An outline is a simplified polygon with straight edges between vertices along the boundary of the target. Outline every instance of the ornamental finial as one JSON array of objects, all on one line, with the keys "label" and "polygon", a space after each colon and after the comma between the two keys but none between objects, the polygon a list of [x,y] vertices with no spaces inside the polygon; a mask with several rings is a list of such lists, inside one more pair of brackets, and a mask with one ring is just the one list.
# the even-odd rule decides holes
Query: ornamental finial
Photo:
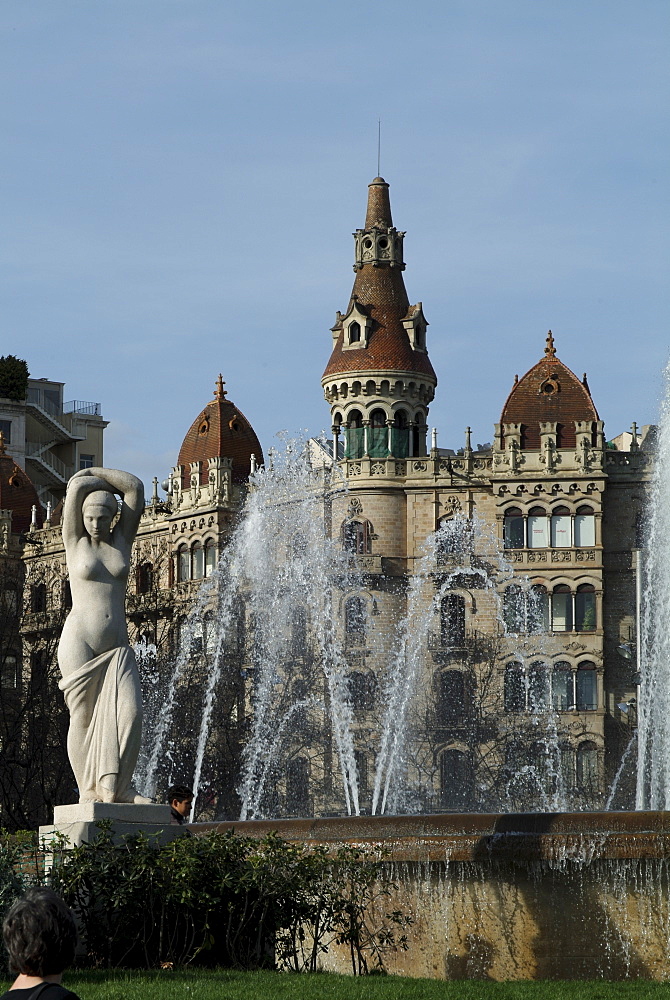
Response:
[{"label": "ornamental finial", "polygon": [[551,330],[549,330],[547,336],[546,341],[545,354],[548,357],[555,357],[556,351],[554,345],[554,340],[553,335]]},{"label": "ornamental finial", "polygon": [[216,383],[215,396],[215,400],[223,400],[226,396],[227,392],[223,387],[225,383],[220,372]]}]

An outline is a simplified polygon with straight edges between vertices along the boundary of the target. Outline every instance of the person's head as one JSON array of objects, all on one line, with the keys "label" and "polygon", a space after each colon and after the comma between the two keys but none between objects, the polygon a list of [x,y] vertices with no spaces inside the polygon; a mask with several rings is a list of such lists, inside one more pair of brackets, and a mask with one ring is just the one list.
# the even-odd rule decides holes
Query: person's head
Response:
[{"label": "person's head", "polygon": [[90,537],[96,540],[105,539],[109,536],[112,523],[118,511],[118,505],[116,497],[110,491],[94,491],[85,498],[82,507],[82,514],[85,528]]},{"label": "person's head", "polygon": [[172,785],[167,792],[167,800],[171,807],[183,817],[186,817],[190,812],[193,799],[193,791],[185,785]]},{"label": "person's head", "polygon": [[77,933],[73,915],[62,899],[48,888],[33,888],[12,905],[3,923],[3,938],[9,957],[9,966],[13,974],[22,974],[41,977],[60,974],[74,961],[77,939]]}]

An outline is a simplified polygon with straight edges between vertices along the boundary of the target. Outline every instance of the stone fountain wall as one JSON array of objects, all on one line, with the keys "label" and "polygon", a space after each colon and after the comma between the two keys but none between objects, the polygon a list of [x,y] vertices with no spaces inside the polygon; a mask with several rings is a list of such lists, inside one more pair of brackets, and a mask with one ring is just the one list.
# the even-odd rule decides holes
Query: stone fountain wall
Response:
[{"label": "stone fountain wall", "polygon": [[[192,832],[234,830],[241,835],[261,837],[273,829],[288,840],[320,844],[346,843],[365,846],[383,846],[390,852],[385,877],[399,887],[384,902],[384,910],[401,909],[413,917],[408,951],[389,954],[387,970],[400,975],[449,979],[670,979],[670,812],[607,813],[401,816],[264,821],[193,825]],[[351,969],[345,951],[330,950],[324,957],[323,968],[349,973]]]}]

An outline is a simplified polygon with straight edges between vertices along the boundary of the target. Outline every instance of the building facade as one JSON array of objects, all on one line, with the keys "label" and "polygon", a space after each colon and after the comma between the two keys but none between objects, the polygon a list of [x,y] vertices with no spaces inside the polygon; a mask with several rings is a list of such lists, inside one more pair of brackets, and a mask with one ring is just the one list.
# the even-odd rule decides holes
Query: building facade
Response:
[{"label": "building facade", "polygon": [[[438,379],[430,362],[428,325],[421,302],[411,305],[404,286],[403,234],[393,226],[388,185],[378,176],[369,186],[365,226],[354,233],[354,284],[346,310],[337,314],[322,385],[331,414],[332,440],[328,448],[311,441],[309,453],[327,485],[339,476],[347,488],[323,490],[324,524],[351,569],[332,580],[332,627],[344,659],[357,792],[362,812],[390,811],[592,808],[604,805],[636,723],[636,568],[646,487],[651,469],[652,434],[633,432],[608,443],[586,377],[578,378],[559,357],[551,331],[536,363],[511,385],[491,447],[472,449],[469,431],[458,451],[439,450],[427,430]],[[156,482],[138,532],[128,594],[128,617],[142,667],[149,723],[155,732],[178,661],[178,684],[167,725],[174,731],[169,751],[157,764],[157,776],[190,781],[198,747],[204,688],[214,683],[210,746],[202,775],[210,815],[237,816],[240,760],[253,728],[259,674],[258,627],[239,592],[231,635],[216,640],[217,592],[229,582],[214,570],[242,516],[250,474],[264,463],[261,447],[249,421],[228,398],[220,376],[214,394],[188,430],[160,500]],[[38,499],[32,527],[7,517],[7,580],[17,580],[20,634],[13,699],[18,702],[40,671],[54,673],[53,645],[70,600],[57,511],[46,524]],[[89,404],[63,407],[61,384],[31,381],[23,416],[7,405],[0,416],[12,422],[12,456],[32,476],[35,494],[57,500],[75,468],[101,461],[103,419]],[[344,812],[347,808],[329,721],[316,723],[311,709],[301,714],[302,730],[290,723],[267,781],[269,809],[280,815]],[[275,685],[303,693],[314,682],[321,652],[311,639],[308,606],[272,626],[289,637]],[[413,697],[396,702],[399,647],[413,666],[403,683]],[[385,736],[397,737],[402,714],[402,760],[391,767],[384,756]],[[67,780],[60,765],[47,797],[63,797]],[[611,804],[627,805],[631,790],[623,780]]]}]

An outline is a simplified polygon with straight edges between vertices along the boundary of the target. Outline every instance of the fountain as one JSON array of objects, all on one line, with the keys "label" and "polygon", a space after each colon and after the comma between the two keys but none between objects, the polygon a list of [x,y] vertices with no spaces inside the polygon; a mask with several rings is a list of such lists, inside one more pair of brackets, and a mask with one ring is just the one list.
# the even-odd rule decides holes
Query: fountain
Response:
[{"label": "fountain", "polygon": [[[390,958],[389,969],[397,973],[448,978],[667,978],[670,838],[663,813],[593,813],[571,800],[563,775],[558,710],[563,689],[536,666],[548,652],[543,595],[517,574],[485,524],[456,512],[429,537],[394,620],[380,611],[384,591],[371,591],[364,558],[357,557],[346,531],[360,513],[336,467],[315,467],[302,443],[291,442],[253,477],[246,515],[236,528],[216,570],[201,588],[196,609],[180,630],[180,651],[166,693],[153,712],[153,733],[142,760],[144,791],[179,774],[191,754],[195,786],[200,790],[200,820],[217,807],[204,792],[215,777],[221,727],[251,717],[234,779],[236,810],[227,820],[195,823],[193,831],[230,830],[258,837],[273,829],[289,839],[325,845],[342,842],[386,849],[387,877],[399,886],[392,903],[414,917],[411,948]],[[506,725],[484,725],[495,704],[482,697],[466,720],[451,715],[462,743],[493,757],[489,781],[480,787],[457,784],[448,802],[435,793],[437,767],[425,722],[440,706],[440,694],[424,682],[425,649],[435,648],[435,624],[449,631],[445,658],[471,657],[493,701],[500,685],[487,670],[500,650],[463,626],[462,616],[445,615],[455,592],[472,594],[478,612],[514,640],[520,672],[505,688],[511,709],[519,699],[526,711],[503,713]],[[190,747],[174,736],[169,723],[186,691],[197,690],[196,731]],[[359,668],[362,644],[388,665],[371,688]],[[373,779],[362,773],[361,751],[370,751],[375,738]],[[345,971],[347,958],[334,947],[323,966]],[[136,651],[148,674],[155,670],[155,651],[150,647]],[[336,511],[347,511],[341,537],[332,528]],[[365,594],[365,609],[346,601]],[[522,616],[532,627],[513,632]],[[631,740],[620,769],[635,751]],[[517,591],[507,589],[513,576]]]},{"label": "fountain", "polygon": [[[406,592],[394,595],[393,615],[379,611],[386,593],[375,590],[355,551],[356,536],[332,539],[323,528],[336,504],[347,509],[350,526],[357,510],[337,467],[314,467],[304,442],[289,441],[267,469],[255,472],[246,511],[180,631],[180,646],[166,691],[156,700],[156,647],[139,644],[136,649],[147,685],[147,733],[139,768],[143,791],[154,795],[162,761],[164,784],[183,773],[190,759],[195,795],[215,777],[221,727],[249,720],[240,744],[236,796],[219,805],[216,817],[201,797],[197,811],[213,818],[252,820],[280,816],[432,813],[440,810],[517,811],[521,808],[559,811],[570,803],[562,778],[557,693],[552,694],[550,673],[544,666],[543,601],[526,579],[516,577],[492,530],[476,516],[469,518],[457,511],[428,536]],[[515,687],[509,697],[520,699],[526,712],[500,713],[497,672],[498,640],[467,628],[462,593],[472,594],[470,612],[494,621],[497,634],[515,636]],[[186,695],[197,723],[190,743],[171,731],[171,719],[186,714]],[[438,676],[438,686],[426,672],[426,648],[449,668]],[[455,736],[460,747],[444,762],[435,751],[440,742]],[[383,665],[378,674],[361,668],[366,655]],[[538,624],[527,636],[518,629],[527,616]],[[512,578],[516,587],[502,598]]]}]

